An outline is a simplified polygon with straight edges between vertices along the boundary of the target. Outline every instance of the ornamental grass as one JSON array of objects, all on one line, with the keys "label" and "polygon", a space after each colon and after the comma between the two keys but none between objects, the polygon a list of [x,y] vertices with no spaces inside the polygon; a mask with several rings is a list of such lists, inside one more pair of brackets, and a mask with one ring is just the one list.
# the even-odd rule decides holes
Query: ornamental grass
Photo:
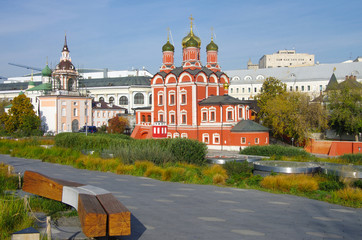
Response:
[{"label": "ornamental grass", "polygon": [[288,192],[294,189],[301,192],[311,192],[317,190],[318,190],[318,181],[311,176],[303,174],[293,174],[289,175],[266,176],[260,183],[261,186],[267,189],[275,190],[284,192]]}]

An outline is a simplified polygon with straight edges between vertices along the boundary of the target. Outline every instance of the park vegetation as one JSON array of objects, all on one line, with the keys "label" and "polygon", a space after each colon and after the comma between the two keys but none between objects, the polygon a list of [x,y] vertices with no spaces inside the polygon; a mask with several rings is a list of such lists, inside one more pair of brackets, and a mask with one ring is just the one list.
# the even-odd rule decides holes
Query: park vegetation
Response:
[{"label": "park vegetation", "polygon": [[40,130],[41,122],[40,118],[36,114],[31,103],[29,98],[24,95],[26,94],[21,94],[14,98],[11,103],[12,105],[8,112],[9,113],[3,112],[0,116],[0,123],[2,126],[2,135],[10,135],[22,137],[25,136],[37,136],[42,135],[42,131]]},{"label": "park vegetation", "polygon": [[263,124],[271,129],[274,136],[281,138],[293,139],[292,141],[299,145],[303,145],[308,141],[310,132],[320,132],[328,128],[327,114],[326,110],[319,104],[315,103],[311,103],[309,98],[306,94],[298,92],[286,92],[286,85],[279,80],[271,77],[264,81],[261,93],[257,97],[260,110],[258,115],[259,119]]},{"label": "park vegetation", "polygon": [[[233,161],[222,165],[210,165],[205,162],[191,162],[186,158],[176,158],[172,161],[161,161],[148,158],[146,155],[141,156],[134,161],[130,161],[121,157],[117,157],[110,155],[104,156],[98,151],[94,151],[93,154],[83,154],[81,150],[75,149],[80,147],[75,145],[73,150],[71,147],[54,146],[51,148],[40,147],[40,139],[33,139],[31,140],[22,140],[18,141],[0,140],[0,153],[23,158],[34,158],[53,163],[72,165],[77,168],[111,172],[119,174],[125,174],[148,177],[164,181],[169,181],[198,184],[215,184],[221,186],[227,186],[243,188],[249,188],[280,193],[288,193],[352,207],[362,207],[362,180],[346,179],[323,174],[307,175],[278,175],[274,174],[268,177],[263,177],[253,174],[253,168],[252,164],[245,162],[241,163]],[[303,150],[297,149],[295,152],[287,149],[272,150],[264,149],[265,155],[271,155],[274,151],[284,158],[284,154],[289,156],[286,158],[308,158],[308,154]],[[358,164],[361,164],[361,155],[351,159],[342,161],[353,161]],[[163,147],[172,145],[172,143],[167,143],[160,141],[159,143],[153,142],[151,145],[159,144]],[[97,138],[97,134],[86,137],[89,138]],[[55,140],[55,143],[66,135]],[[144,148],[150,145],[139,145]],[[46,142],[51,143],[50,139],[42,142]],[[119,144],[119,148],[124,147]],[[285,153],[290,151],[294,153]],[[129,140],[132,142],[137,140]],[[102,147],[99,149],[106,149]]]},{"label": "park vegetation", "polygon": [[19,187],[19,180],[17,175],[12,174],[13,170],[13,167],[0,163],[0,239],[10,239],[12,233],[30,227],[36,227],[35,220],[30,213],[30,209],[36,212],[43,212],[54,219],[63,216],[72,216],[77,215],[77,211],[71,211],[71,207],[60,202],[40,197],[33,196],[28,199],[28,205],[26,205],[23,198],[14,194]]}]

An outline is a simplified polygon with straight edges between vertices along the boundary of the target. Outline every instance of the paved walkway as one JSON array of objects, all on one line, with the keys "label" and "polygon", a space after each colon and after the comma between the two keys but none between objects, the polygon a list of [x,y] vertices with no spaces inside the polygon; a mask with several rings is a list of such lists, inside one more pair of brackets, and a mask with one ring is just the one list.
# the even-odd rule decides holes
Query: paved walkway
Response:
[{"label": "paved walkway", "polygon": [[[15,170],[22,173],[26,170],[33,170],[57,178],[93,185],[109,190],[132,212],[132,236],[119,239],[158,239],[172,240],[177,239],[224,239],[266,239],[270,240],[295,239],[360,239],[362,235],[362,210],[344,207],[314,200],[288,195],[279,195],[253,190],[249,190],[200,185],[188,185],[179,183],[163,182],[147,178],[76,169],[69,166],[47,163],[37,160],[14,158],[4,155],[0,155],[0,161],[14,166]],[[72,230],[68,228],[65,233],[58,229],[53,230],[54,237],[60,239],[67,239],[71,237],[83,237],[78,228]]]}]

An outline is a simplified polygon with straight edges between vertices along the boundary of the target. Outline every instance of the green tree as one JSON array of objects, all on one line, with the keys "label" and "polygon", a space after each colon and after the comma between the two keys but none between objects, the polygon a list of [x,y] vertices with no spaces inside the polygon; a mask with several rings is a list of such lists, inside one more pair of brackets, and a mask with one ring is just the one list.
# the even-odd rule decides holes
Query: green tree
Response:
[{"label": "green tree", "polygon": [[332,91],[328,94],[328,99],[329,103],[328,108],[330,111],[330,116],[329,123],[330,127],[336,131],[339,136],[345,133],[351,134],[355,136],[355,140],[358,141],[358,134],[362,132],[362,89],[352,89],[345,87],[340,90]]},{"label": "green tree", "polygon": [[7,133],[12,134],[16,133],[27,136],[34,134],[39,135],[40,133],[40,129],[41,121],[39,117],[35,113],[33,109],[33,105],[31,104],[30,99],[25,96],[25,94],[21,94],[14,98],[12,102],[12,106],[7,113],[3,113],[0,118],[0,120],[4,126]]},{"label": "green tree", "polygon": [[108,125],[107,130],[108,133],[119,133],[119,134],[123,133],[125,129],[128,125],[129,123],[127,119],[123,117],[120,117],[116,116],[108,121]]},{"label": "green tree", "polygon": [[303,144],[308,140],[310,131],[320,131],[327,128],[327,114],[324,108],[320,104],[310,103],[309,98],[306,94],[295,92],[286,92],[277,95],[267,101],[264,107],[264,124],[272,129],[274,135],[282,137],[294,138],[295,142],[299,144]]},{"label": "green tree", "polygon": [[279,80],[273,77],[267,77],[262,86],[261,93],[256,96],[260,110],[259,115],[258,113],[258,118],[263,121],[265,116],[265,112],[267,111],[266,106],[268,102],[268,101],[273,99],[280,94],[282,94],[286,92],[286,84],[283,83]]}]

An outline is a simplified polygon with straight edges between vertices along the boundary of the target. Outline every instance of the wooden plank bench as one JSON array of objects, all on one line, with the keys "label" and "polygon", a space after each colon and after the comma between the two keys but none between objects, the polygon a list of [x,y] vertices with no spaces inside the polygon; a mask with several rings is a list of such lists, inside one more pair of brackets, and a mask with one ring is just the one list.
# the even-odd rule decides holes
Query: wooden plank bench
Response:
[{"label": "wooden plank bench", "polygon": [[86,185],[78,183],[49,177],[39,173],[31,171],[25,171],[24,176],[23,190],[30,193],[62,202],[67,204],[77,209],[83,232],[88,237],[117,236],[126,236],[131,234],[131,214],[128,209],[109,192],[106,190],[90,185]]}]

